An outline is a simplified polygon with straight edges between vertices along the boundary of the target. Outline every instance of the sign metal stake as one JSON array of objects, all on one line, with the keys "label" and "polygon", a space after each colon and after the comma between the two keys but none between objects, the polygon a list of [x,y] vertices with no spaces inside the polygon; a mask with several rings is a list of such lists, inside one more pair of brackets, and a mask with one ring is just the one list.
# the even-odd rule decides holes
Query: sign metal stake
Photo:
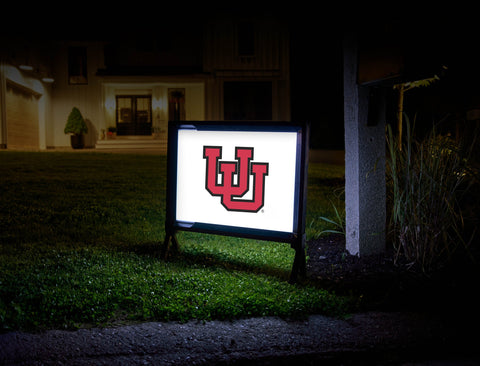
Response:
[{"label": "sign metal stake", "polygon": [[[161,255],[161,257],[165,260],[168,258],[169,252],[170,247],[174,253],[177,253],[179,247],[178,242],[175,231],[171,228],[166,228],[166,234],[163,245]],[[171,247],[170,245],[171,242]]]},{"label": "sign metal stake", "polygon": [[299,278],[306,278],[306,262],[305,247],[305,243],[304,238],[294,245],[295,255],[294,260],[290,277],[289,282],[291,284],[297,283]]}]

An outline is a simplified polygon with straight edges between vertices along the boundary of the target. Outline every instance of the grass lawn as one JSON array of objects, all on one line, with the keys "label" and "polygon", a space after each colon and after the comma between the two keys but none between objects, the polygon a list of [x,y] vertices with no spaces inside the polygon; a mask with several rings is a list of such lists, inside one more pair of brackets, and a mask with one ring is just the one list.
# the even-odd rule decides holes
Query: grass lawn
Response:
[{"label": "grass lawn", "polygon": [[[27,152],[0,152],[0,330],[23,329],[70,328],[133,321],[153,320],[226,319],[249,316],[275,315],[289,317],[317,313],[337,315],[347,311],[348,300],[306,284],[289,285],[287,281],[293,261],[294,251],[286,244],[183,232],[179,233],[180,253],[166,261],[158,257],[164,237],[164,221],[166,177],[166,158],[161,156],[93,153]],[[310,164],[307,218],[307,239],[330,227],[320,216],[336,219],[332,203],[340,208],[344,204],[334,191],[342,187],[343,167]]]}]

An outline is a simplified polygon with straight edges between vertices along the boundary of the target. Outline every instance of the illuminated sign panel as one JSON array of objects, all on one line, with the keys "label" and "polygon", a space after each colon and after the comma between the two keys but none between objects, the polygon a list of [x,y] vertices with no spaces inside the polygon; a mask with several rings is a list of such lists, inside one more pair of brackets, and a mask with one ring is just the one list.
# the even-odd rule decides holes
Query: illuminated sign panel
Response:
[{"label": "illuminated sign panel", "polygon": [[176,190],[176,220],[184,222],[213,224],[255,229],[269,230],[288,233],[294,232],[295,216],[294,206],[295,198],[297,143],[297,132],[256,131],[211,131],[183,129],[178,131],[177,181]]},{"label": "illuminated sign panel", "polygon": [[244,122],[169,122],[167,184],[166,234],[164,248],[166,254],[171,239],[177,245],[175,234],[177,230],[184,230],[285,242],[289,242],[296,251],[292,276],[305,268],[304,242],[306,183],[308,147],[308,125],[285,122]]}]

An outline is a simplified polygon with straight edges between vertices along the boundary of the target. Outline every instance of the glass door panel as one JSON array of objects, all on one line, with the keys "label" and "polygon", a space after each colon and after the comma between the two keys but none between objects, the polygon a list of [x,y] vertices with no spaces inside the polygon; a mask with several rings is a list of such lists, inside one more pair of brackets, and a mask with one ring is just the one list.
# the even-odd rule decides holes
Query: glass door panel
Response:
[{"label": "glass door panel", "polygon": [[116,115],[117,129],[117,136],[134,135],[151,135],[152,124],[151,111],[151,96],[116,96],[116,107],[117,111]]}]

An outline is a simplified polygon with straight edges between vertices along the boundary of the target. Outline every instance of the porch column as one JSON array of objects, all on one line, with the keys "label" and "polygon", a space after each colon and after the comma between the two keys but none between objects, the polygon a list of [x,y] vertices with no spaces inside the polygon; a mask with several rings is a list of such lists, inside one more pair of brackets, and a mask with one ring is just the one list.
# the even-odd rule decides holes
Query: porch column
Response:
[{"label": "porch column", "polygon": [[384,98],[374,98],[381,103],[371,104],[369,112],[369,96],[373,90],[369,87],[359,86],[357,82],[358,44],[354,34],[349,34],[344,39],[344,116],[345,138],[345,193],[346,215],[346,248],[350,254],[362,256],[385,252],[386,202],[385,169],[385,113]]}]

